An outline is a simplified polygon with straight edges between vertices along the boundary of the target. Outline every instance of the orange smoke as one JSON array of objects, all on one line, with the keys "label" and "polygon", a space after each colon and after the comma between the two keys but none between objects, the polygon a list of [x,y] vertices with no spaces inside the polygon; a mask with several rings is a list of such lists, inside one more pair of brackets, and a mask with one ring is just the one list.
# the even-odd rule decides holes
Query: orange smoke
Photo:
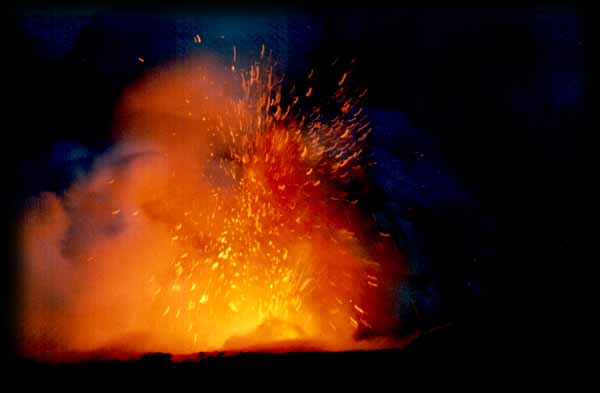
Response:
[{"label": "orange smoke", "polygon": [[281,82],[266,61],[255,62],[247,72],[237,73],[210,60],[188,60],[151,72],[126,91],[115,115],[116,148],[98,160],[93,171],[61,195],[47,193],[34,200],[25,214],[22,227],[23,274],[20,327],[20,342],[24,355],[47,360],[61,360],[78,353],[108,353],[115,358],[121,354],[157,351],[180,353],[226,349],[282,349],[301,346],[322,351],[387,346],[399,323],[395,316],[393,292],[400,283],[404,267],[401,254],[387,235],[378,232],[372,219],[358,209],[358,200],[348,187],[364,178],[363,144],[370,130],[358,106],[359,95],[350,98],[344,84],[348,74],[342,76],[332,98],[338,112],[323,114],[319,105],[303,117],[296,108],[299,101],[309,99],[313,90],[290,93],[283,100]]}]

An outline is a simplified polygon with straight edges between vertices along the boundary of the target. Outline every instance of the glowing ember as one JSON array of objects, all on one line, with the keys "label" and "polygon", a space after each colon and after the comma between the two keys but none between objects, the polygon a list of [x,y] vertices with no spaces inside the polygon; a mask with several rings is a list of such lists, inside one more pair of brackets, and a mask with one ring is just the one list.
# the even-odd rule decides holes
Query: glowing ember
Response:
[{"label": "glowing ember", "polygon": [[303,345],[325,351],[386,345],[362,337],[391,337],[398,324],[393,309],[393,291],[398,287],[403,267],[401,256],[389,234],[380,233],[372,219],[359,210],[356,194],[349,191],[364,178],[363,144],[371,130],[357,103],[362,94],[351,97],[346,87],[350,74],[343,73],[328,106],[314,106],[311,112],[298,109],[314,96],[314,85],[304,92],[283,93],[282,81],[274,72],[262,49],[261,59],[242,72],[207,61],[190,61],[151,73],[125,93],[117,118],[118,147],[97,163],[96,169],[61,196],[47,194],[36,200],[27,213],[23,224],[24,277],[22,345],[25,354],[43,358],[61,358],[66,352],[102,350],[120,352],[162,351],[176,353],[224,349],[292,348]]}]

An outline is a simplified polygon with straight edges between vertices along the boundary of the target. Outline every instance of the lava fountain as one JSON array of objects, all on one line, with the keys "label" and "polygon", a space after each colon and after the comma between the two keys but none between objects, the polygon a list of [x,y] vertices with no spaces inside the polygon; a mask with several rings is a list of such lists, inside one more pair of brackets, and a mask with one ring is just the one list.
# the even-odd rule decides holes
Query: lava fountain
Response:
[{"label": "lava fountain", "polygon": [[361,93],[352,93],[348,85],[349,73],[342,74],[327,102],[312,105],[314,86],[301,91],[286,89],[263,48],[259,59],[243,71],[208,59],[183,60],[149,73],[125,91],[115,115],[115,147],[97,159],[92,172],[80,178],[62,194],[45,193],[31,200],[22,220],[22,295],[20,299],[19,344],[25,356],[47,360],[61,360],[83,353],[105,353],[109,357],[145,352],[189,353],[214,350],[339,350],[392,346],[400,322],[396,317],[394,295],[406,271],[402,255],[389,234],[380,232],[360,200],[367,162],[364,147],[371,129],[360,107]]}]

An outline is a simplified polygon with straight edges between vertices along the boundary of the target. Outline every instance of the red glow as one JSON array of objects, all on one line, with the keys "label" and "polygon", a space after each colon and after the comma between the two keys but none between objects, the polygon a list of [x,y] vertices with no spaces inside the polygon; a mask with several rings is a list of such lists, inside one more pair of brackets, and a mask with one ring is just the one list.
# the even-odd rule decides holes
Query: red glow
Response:
[{"label": "red glow", "polygon": [[[402,256],[387,233],[380,233],[371,217],[365,217],[343,185],[364,178],[363,144],[370,131],[354,97],[349,97],[344,85],[349,75],[343,74],[338,85],[339,113],[332,119],[319,118],[319,106],[305,119],[283,104],[281,86],[268,64],[258,62],[247,72],[238,73],[212,61],[185,61],[150,73],[126,91],[117,112],[115,124],[116,147],[85,177],[76,182],[64,195],[43,194],[24,215],[23,227],[24,284],[21,344],[25,355],[52,360],[66,359],[68,353],[104,350],[113,354],[159,351],[183,354],[206,350],[263,348],[278,350],[301,346],[322,351],[393,346],[392,334],[399,324],[393,309],[393,291],[400,283],[404,268]],[[310,98],[313,90],[291,97],[291,102]],[[360,335],[380,337],[374,340],[360,340]]]}]

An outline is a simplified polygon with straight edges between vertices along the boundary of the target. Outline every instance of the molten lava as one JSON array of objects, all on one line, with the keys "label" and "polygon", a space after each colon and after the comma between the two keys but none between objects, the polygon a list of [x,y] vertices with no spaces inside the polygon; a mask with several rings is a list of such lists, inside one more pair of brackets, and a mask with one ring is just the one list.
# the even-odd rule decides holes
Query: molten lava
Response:
[{"label": "molten lava", "polygon": [[394,293],[401,281],[404,268],[401,254],[388,234],[380,234],[373,219],[360,209],[356,185],[363,183],[366,160],[363,150],[370,128],[358,105],[361,94],[349,97],[348,74],[342,75],[327,108],[316,104],[309,113],[298,106],[310,102],[314,86],[305,91],[283,93],[282,83],[262,53],[260,60],[241,73],[212,61],[185,61],[151,72],[125,92],[117,113],[115,125],[116,147],[98,160],[92,172],[76,181],[63,195],[45,194],[32,201],[23,221],[23,288],[20,344],[25,355],[43,359],[61,359],[78,352],[107,351],[113,354],[157,351],[180,353],[227,349],[281,349],[303,346],[324,351],[393,345],[366,337],[392,337],[399,324],[394,311]]}]

